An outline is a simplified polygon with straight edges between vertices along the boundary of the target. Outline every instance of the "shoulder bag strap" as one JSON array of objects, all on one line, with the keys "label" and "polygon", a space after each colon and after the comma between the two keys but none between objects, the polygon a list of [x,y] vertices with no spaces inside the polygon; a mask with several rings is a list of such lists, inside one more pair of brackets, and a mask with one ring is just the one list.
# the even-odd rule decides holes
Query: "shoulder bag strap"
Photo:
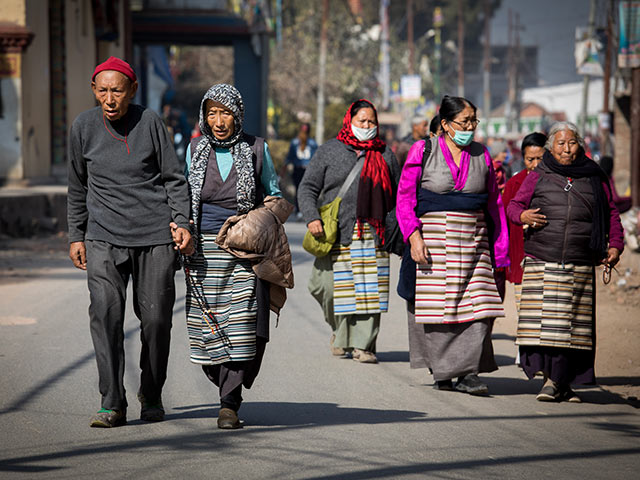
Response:
[{"label": "shoulder bag strap", "polygon": [[366,155],[361,155],[357,160],[346,179],[345,180],[338,193],[336,196],[342,198],[351,185],[355,179],[357,175],[359,175],[363,165],[363,160]]},{"label": "shoulder bag strap", "polygon": [[545,177],[552,181],[554,183],[559,186],[564,190],[575,196],[588,208],[589,212],[593,215],[593,207],[589,201],[580,192],[573,188],[572,184],[568,183],[563,183],[560,179],[553,175],[549,175],[545,174]]},{"label": "shoulder bag strap", "polygon": [[425,139],[425,144],[423,152],[422,163],[422,170],[424,170],[425,165],[432,151],[432,141],[430,137],[429,139]]}]

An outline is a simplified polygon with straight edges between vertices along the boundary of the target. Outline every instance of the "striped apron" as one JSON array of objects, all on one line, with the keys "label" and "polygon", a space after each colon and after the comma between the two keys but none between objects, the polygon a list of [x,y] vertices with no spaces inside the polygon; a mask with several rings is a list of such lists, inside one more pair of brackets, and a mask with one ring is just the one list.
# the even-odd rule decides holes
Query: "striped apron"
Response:
[{"label": "striped apron", "polygon": [[516,344],[521,345],[549,346],[589,350],[593,348],[593,290],[594,267],[589,265],[562,264],[526,257],[524,261],[524,268]]},{"label": "striped apron", "polygon": [[485,219],[483,211],[471,212],[445,212],[428,212],[421,217],[423,239],[429,251],[428,265],[416,265],[416,288],[415,319],[416,323],[431,324],[454,324],[505,316],[502,303],[494,280]]},{"label": "striped apron", "polygon": [[334,315],[371,314],[380,313],[388,311],[389,293],[389,254],[380,248],[376,248],[375,241],[369,225],[365,223],[362,238],[358,237],[357,223],[354,227],[351,246],[335,245],[331,252],[334,276]]},{"label": "striped apron", "polygon": [[187,278],[186,312],[190,351],[190,359],[193,363],[211,365],[232,361],[243,361],[253,359],[256,353],[256,330],[257,302],[255,294],[256,286],[256,277],[250,261],[239,259],[220,248],[215,242],[216,235],[202,234],[199,241],[203,252],[194,256],[189,266],[191,276],[198,285],[198,289],[202,292],[220,327],[219,331],[205,319],[194,295],[193,289]]}]

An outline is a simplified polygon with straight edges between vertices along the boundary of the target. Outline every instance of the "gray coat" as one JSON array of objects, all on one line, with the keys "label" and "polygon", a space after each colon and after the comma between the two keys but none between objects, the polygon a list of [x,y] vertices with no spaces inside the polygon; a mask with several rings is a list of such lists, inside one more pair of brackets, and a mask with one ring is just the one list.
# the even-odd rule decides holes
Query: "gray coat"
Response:
[{"label": "gray coat", "polygon": [[[303,178],[298,188],[298,202],[300,210],[307,224],[320,218],[318,207],[334,200],[343,183],[357,160],[356,150],[334,138],[319,147],[309,163]],[[343,197],[340,205],[338,217],[339,229],[337,242],[343,245],[350,245],[356,218],[356,207],[359,181],[357,177]],[[386,147],[383,153],[383,157],[389,168],[394,200],[400,175],[400,169],[395,156],[391,149]]]}]

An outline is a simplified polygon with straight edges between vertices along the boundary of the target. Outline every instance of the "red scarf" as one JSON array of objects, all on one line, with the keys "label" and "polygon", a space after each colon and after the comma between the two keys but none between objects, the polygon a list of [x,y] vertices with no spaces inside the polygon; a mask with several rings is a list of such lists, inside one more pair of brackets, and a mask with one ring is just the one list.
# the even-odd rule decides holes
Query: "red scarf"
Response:
[{"label": "red scarf", "polygon": [[[359,237],[362,238],[363,226],[365,222],[375,229],[377,236],[384,242],[385,215],[393,208],[393,192],[391,184],[389,169],[382,155],[386,145],[378,136],[369,141],[360,141],[354,136],[351,127],[351,112],[352,104],[345,115],[342,128],[336,138],[343,143],[352,147],[358,151],[366,151],[365,159],[359,182],[358,189],[356,213]],[[369,104],[377,117],[377,113],[373,104],[365,100]]]}]

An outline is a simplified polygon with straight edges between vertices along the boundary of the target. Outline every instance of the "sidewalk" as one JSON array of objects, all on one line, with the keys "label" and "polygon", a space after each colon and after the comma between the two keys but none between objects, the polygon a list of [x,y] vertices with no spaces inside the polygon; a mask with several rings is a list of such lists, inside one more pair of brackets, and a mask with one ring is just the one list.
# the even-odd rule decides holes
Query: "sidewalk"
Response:
[{"label": "sidewalk", "polygon": [[42,185],[26,185],[12,184],[0,187],[0,234],[12,237],[27,237],[35,235],[55,233],[67,230],[67,186],[62,184]]}]

